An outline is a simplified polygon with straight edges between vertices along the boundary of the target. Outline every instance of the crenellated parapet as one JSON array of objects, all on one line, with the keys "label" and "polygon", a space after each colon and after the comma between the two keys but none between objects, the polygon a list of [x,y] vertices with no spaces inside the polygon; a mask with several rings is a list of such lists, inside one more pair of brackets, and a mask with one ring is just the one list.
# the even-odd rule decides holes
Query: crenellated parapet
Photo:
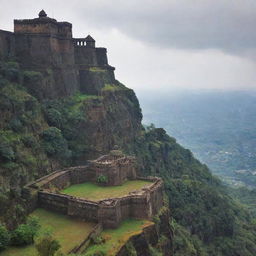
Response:
[{"label": "crenellated parapet", "polygon": [[51,18],[48,17],[46,13],[43,10],[39,13],[38,18],[30,19],[26,19],[14,20],[14,33],[21,34],[45,35],[54,36],[52,37],[72,38],[72,24],[68,22],[59,22],[55,19]]}]

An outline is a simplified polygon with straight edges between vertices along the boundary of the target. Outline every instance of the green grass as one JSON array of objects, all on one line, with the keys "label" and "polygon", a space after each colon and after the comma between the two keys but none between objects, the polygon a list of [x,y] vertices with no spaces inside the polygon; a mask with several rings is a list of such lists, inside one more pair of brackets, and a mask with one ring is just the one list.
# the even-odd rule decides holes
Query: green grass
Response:
[{"label": "green grass", "polygon": [[104,69],[97,67],[92,67],[88,69],[90,70],[88,71],[95,72],[106,72],[106,69]]},{"label": "green grass", "polygon": [[128,241],[131,236],[139,234],[142,232],[143,228],[154,224],[152,222],[145,220],[138,220],[128,219],[130,220],[123,221],[120,226],[116,229],[111,229],[105,230],[101,233],[101,237],[102,237],[104,242],[90,246],[86,251],[84,255],[87,256],[96,255],[97,252],[103,252],[106,254],[104,255],[112,256],[116,255],[116,254],[124,244]]},{"label": "green grass", "polygon": [[95,100],[96,99],[100,100],[101,98],[100,96],[92,95],[83,94],[79,92],[78,92],[75,94],[70,98],[72,103],[70,107],[70,109],[73,113],[75,112],[79,112],[80,108],[85,104],[91,100]]},{"label": "green grass", "polygon": [[[36,209],[31,215],[39,218],[42,228],[50,228],[53,232],[54,237],[60,242],[61,246],[61,250],[65,253],[69,252],[72,248],[81,243],[88,235],[95,225],[95,223],[90,223],[77,220],[71,218],[67,216],[58,214],[42,209]],[[1,253],[0,252],[0,256],[36,256],[37,254],[35,247],[32,245],[24,247],[10,247]]]},{"label": "green grass", "polygon": [[151,183],[151,182],[140,180],[134,180],[132,181],[126,181],[123,185],[119,186],[100,186],[89,182],[80,184],[73,185],[61,191],[61,193],[83,198],[90,200],[96,201],[106,199],[106,198],[121,197],[126,195],[130,192],[135,190],[139,190],[146,185],[152,184]]},{"label": "green grass", "polygon": [[78,92],[76,93],[72,96],[72,98],[73,100],[77,102],[78,102],[90,99],[96,99],[100,98],[99,96],[95,95],[81,94],[83,93]]},{"label": "green grass", "polygon": [[115,91],[117,90],[124,89],[114,84],[105,84],[105,86],[101,89],[104,91]]},{"label": "green grass", "polygon": [[0,256],[37,256],[37,253],[35,247],[32,245],[28,245],[30,246],[18,247],[9,247],[5,250],[0,253]]}]

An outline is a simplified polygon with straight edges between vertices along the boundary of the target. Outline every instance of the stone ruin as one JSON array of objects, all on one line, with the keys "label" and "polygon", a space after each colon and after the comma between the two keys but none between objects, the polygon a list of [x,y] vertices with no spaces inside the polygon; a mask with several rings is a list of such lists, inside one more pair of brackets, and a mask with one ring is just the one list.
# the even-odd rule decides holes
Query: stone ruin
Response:
[{"label": "stone ruin", "polygon": [[[29,203],[29,207],[31,211],[38,207],[43,208],[91,222],[101,223],[104,228],[116,228],[124,220],[128,218],[143,219],[151,219],[159,210],[163,205],[163,183],[162,179],[155,177],[138,177],[136,170],[136,162],[134,157],[128,156],[121,154],[114,154],[118,151],[113,151],[108,155],[104,155],[93,161],[89,161],[87,165],[67,168],[59,171],[56,171],[36,181],[25,186],[23,190],[23,196]],[[127,180],[143,180],[153,182],[140,190],[131,192],[126,196],[115,198],[110,198],[98,201],[92,201],[69,195],[60,193],[59,191],[72,185],[87,182],[99,183],[98,177],[105,176],[107,181],[102,185],[107,186],[121,185]]]}]

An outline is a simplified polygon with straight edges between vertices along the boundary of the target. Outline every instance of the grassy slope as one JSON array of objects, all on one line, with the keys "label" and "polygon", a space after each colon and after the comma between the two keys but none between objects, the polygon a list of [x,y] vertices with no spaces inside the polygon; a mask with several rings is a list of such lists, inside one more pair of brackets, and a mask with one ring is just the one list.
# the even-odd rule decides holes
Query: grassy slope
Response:
[{"label": "grassy slope", "polygon": [[96,255],[97,252],[103,252],[107,253],[104,255],[112,256],[116,255],[116,254],[124,244],[128,241],[130,237],[134,235],[139,234],[142,232],[143,228],[154,224],[155,223],[149,221],[143,220],[134,220],[130,219],[125,221],[116,229],[112,229],[104,230],[101,235],[105,242],[101,244],[97,245],[93,245],[86,250],[85,256],[90,255]]},{"label": "grassy slope", "polygon": [[[40,221],[42,228],[51,228],[56,239],[60,242],[62,250],[65,253],[69,252],[72,248],[79,244],[84,240],[95,225],[94,223],[89,223],[73,219],[69,217],[44,210],[42,209],[36,209],[31,215],[38,217]],[[1,253],[0,252],[0,256],[33,256],[37,255],[35,247],[32,244],[31,246],[21,247],[11,247]]]},{"label": "grassy slope", "polygon": [[126,181],[123,185],[119,186],[113,186],[109,187],[99,186],[89,182],[81,184],[73,185],[61,191],[63,193],[68,194],[74,196],[85,198],[89,200],[100,200],[112,197],[119,197],[123,196],[128,195],[129,192],[136,190],[138,190],[147,185],[151,184],[151,182],[144,181],[140,180],[135,180],[133,181]]}]

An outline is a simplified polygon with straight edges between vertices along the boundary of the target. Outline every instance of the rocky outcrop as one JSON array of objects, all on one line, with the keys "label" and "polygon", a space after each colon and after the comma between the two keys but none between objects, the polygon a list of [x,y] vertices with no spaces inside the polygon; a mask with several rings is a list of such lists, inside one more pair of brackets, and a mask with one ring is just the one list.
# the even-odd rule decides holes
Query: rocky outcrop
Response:
[{"label": "rocky outcrop", "polygon": [[150,256],[160,254],[158,255],[169,256],[173,255],[173,250],[172,241],[173,233],[172,229],[170,225],[170,216],[169,211],[165,206],[155,218],[156,219],[155,224],[144,228],[141,233],[130,237],[129,239],[122,247],[116,255],[119,256],[128,256],[132,255],[143,256]]}]

